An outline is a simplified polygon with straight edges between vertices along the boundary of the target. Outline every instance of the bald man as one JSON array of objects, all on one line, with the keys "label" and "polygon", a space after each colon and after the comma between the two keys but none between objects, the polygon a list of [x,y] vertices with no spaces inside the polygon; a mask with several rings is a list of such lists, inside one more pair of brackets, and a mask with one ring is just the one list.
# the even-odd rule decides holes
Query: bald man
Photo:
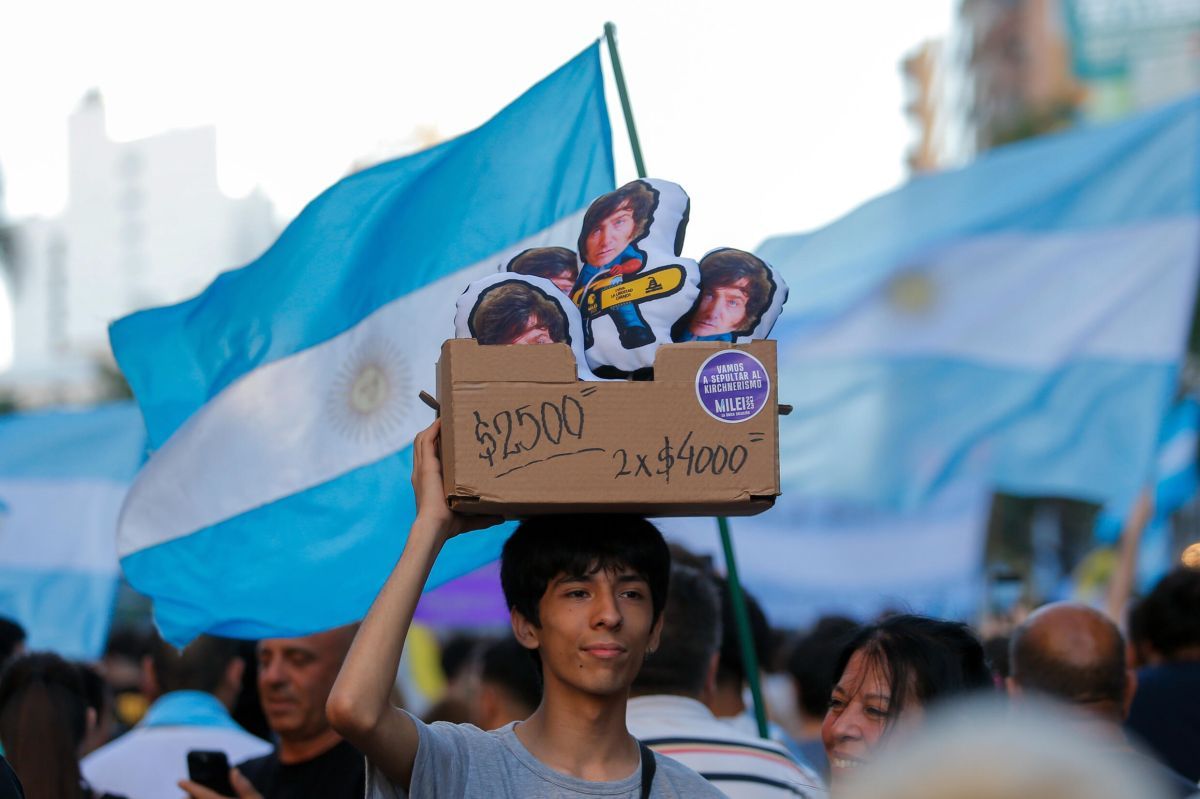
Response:
[{"label": "bald man", "polygon": [[1126,665],[1124,640],[1119,630],[1104,614],[1084,605],[1062,602],[1044,606],[1033,613],[1015,630],[1010,643],[1010,674],[1005,683],[1013,701],[1021,701],[1028,695],[1047,697],[1081,710],[1080,718],[1102,745],[1160,775],[1165,788],[1174,796],[1192,797],[1200,790],[1197,784],[1133,748],[1125,737],[1122,726],[1136,691],[1136,675]]},{"label": "bald man", "polygon": [[[270,727],[278,741],[278,748],[268,755],[241,763],[231,777],[237,799],[360,799],[365,794],[365,762],[363,756],[333,729],[325,714],[326,701],[358,626],[349,625],[302,637],[266,639],[257,642],[257,682],[262,706]],[[193,799],[220,799],[220,794],[186,780],[181,784]]]}]

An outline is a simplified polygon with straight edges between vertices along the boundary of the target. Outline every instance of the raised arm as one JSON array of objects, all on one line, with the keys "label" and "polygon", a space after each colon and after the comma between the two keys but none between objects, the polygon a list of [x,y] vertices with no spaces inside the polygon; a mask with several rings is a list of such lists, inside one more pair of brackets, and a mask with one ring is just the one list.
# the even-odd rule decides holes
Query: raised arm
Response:
[{"label": "raised arm", "polygon": [[406,636],[421,593],[436,558],[445,542],[461,532],[490,526],[500,521],[493,517],[465,516],[452,512],[445,503],[438,446],[440,423],[439,419],[414,439],[412,482],[418,510],[401,557],[376,598],[357,633],[329,697],[325,711],[333,727],[369,758],[389,779],[408,790],[418,746],[418,732],[410,717],[390,704],[390,696]]}]

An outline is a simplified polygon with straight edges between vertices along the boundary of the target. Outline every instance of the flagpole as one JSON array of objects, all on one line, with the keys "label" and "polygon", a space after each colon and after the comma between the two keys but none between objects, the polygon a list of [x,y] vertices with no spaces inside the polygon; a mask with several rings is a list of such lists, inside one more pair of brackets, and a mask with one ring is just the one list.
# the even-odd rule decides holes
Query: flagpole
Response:
[{"label": "flagpole", "polygon": [[[760,737],[769,738],[766,714],[762,694],[759,666],[751,632],[749,614],[739,576],[728,521],[725,517],[718,517],[717,521],[725,559],[729,596],[735,620],[742,659],[753,700],[756,723]],[[612,22],[607,22],[604,28],[615,80],[621,102],[638,178],[647,177],[639,141],[634,122],[630,103],[616,44],[616,28]]]},{"label": "flagpole", "polygon": [[606,22],[604,28],[614,76],[623,110],[627,130],[631,145],[637,174],[639,178],[646,178],[647,174],[633,118],[627,90],[616,44],[616,29],[614,23]]},{"label": "flagpole", "polygon": [[[758,657],[755,653],[754,638],[750,631],[750,611],[746,607],[745,595],[738,577],[738,564],[733,552],[733,541],[730,536],[730,522],[723,516],[718,516],[715,523],[721,535],[721,545],[725,550],[725,563],[726,581],[730,590],[730,601],[733,606],[733,618],[738,624],[738,646],[742,652],[742,661],[750,688],[750,695],[754,700],[754,713],[758,728],[758,738],[769,738],[767,727],[767,710],[762,701],[762,682],[758,676]],[[646,163],[642,159],[642,146],[637,139],[637,129],[634,125],[634,112],[629,103],[629,90],[625,88],[625,73],[620,66],[620,57],[617,53],[617,26],[610,22],[604,24],[604,34],[608,44],[608,56],[612,61],[612,75],[617,84],[617,93],[620,97],[620,106],[625,114],[625,130],[629,132],[629,142],[634,150],[634,165],[637,169],[637,178],[646,178]]]}]

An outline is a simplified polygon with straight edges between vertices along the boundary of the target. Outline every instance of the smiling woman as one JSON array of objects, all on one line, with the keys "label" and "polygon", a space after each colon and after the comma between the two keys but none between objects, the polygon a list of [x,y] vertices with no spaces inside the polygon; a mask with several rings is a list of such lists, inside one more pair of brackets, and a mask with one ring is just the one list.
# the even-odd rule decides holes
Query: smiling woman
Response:
[{"label": "smiling woman", "polygon": [[831,768],[831,779],[835,785],[849,771],[872,758],[879,748],[922,722],[926,709],[933,703],[952,697],[993,687],[982,646],[966,625],[912,615],[897,615],[861,629],[843,649],[835,671],[837,678],[822,729],[822,737]]}]

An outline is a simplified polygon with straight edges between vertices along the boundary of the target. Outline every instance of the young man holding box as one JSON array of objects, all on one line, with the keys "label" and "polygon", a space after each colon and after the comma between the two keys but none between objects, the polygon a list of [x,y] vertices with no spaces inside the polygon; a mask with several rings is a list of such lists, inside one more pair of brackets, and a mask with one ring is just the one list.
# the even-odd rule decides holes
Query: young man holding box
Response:
[{"label": "young man holding box", "polygon": [[544,686],[541,704],[529,719],[487,733],[471,725],[425,724],[390,704],[389,696],[404,642],[419,596],[441,547],[454,535],[494,524],[497,519],[457,515],[446,506],[437,443],[441,423],[437,422],[414,440],[413,484],[418,510],[402,555],[362,624],[328,701],[327,712],[334,728],[368,756],[368,797],[517,797],[608,796],[632,799],[721,796],[703,778],[675,761],[653,755],[630,735],[624,724],[629,688],[645,657],[658,645],[671,561],[660,533],[642,518],[610,516],[541,517],[524,522],[505,546],[502,562],[502,581],[516,639],[537,656]]}]

